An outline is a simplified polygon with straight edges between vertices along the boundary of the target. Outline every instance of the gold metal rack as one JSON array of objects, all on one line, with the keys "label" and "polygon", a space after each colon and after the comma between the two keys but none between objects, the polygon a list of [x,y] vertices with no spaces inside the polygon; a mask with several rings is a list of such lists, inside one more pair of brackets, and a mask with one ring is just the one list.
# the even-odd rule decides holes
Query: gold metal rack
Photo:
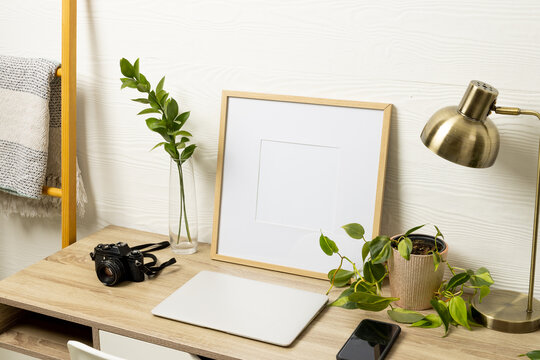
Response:
[{"label": "gold metal rack", "polygon": [[61,188],[43,187],[43,194],[61,198],[62,236],[62,249],[76,241],[76,201],[77,187],[76,164],[76,32],[77,0],[62,0],[62,46],[61,67],[57,69],[56,76],[61,77],[61,85],[62,89],[61,104]]}]

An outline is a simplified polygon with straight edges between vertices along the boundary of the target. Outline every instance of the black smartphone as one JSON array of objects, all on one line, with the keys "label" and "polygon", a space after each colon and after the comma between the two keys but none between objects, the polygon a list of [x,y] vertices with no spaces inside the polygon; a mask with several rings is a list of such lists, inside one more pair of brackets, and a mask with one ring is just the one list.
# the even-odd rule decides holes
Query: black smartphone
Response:
[{"label": "black smartphone", "polygon": [[369,319],[363,319],[356,329],[338,353],[336,357],[337,360],[381,360],[385,358],[391,347],[402,330],[398,325]]}]

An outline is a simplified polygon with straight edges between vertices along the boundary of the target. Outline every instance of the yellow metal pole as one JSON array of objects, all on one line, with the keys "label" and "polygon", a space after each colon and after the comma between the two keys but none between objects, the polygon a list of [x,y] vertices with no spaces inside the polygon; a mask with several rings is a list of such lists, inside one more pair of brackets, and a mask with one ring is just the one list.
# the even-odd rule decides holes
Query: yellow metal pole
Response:
[{"label": "yellow metal pole", "polygon": [[62,0],[62,65],[61,69],[62,99],[61,104],[62,110],[61,151],[62,155],[61,164],[62,199],[62,249],[76,241],[76,32],[77,0]]}]

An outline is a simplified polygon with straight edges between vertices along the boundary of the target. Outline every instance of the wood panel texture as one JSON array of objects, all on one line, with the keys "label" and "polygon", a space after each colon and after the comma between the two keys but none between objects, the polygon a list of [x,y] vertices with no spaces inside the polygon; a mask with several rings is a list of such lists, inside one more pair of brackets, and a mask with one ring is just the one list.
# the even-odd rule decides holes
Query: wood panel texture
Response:
[{"label": "wood panel texture", "polygon": [[[132,245],[165,240],[165,236],[111,226],[47,258],[0,282],[0,302],[121,335],[191,353],[221,360],[246,359],[272,360],[287,359],[332,359],[362,319],[369,318],[385,321],[389,321],[384,311],[378,313],[332,307],[326,307],[289,347],[281,347],[183,323],[153,316],[150,310],[201,270],[209,270],[309,291],[324,293],[330,284],[326,281],[223,262],[210,260],[210,248],[208,244],[202,244],[199,252],[193,255],[176,256],[177,263],[165,269],[158,277],[139,283],[126,283],[113,287],[103,286],[96,277],[93,263],[88,254],[99,243],[124,241]],[[450,360],[457,359],[515,359],[517,355],[537,347],[540,337],[538,332],[526,334],[508,334],[477,327],[471,332],[461,327],[452,329],[449,337],[443,338],[443,328],[425,329],[402,326],[402,332],[389,355],[391,359],[401,360],[432,359]],[[155,253],[162,262],[174,255],[169,248]],[[339,295],[342,289],[333,289],[329,296],[332,301]],[[245,301],[256,301],[258,295],[253,293],[253,298]]]},{"label": "wood panel texture", "polygon": [[[499,1],[409,1],[297,0],[229,1],[199,0],[152,2],[137,0],[79,2],[78,13],[78,155],[90,199],[86,217],[79,220],[79,238],[112,223],[159,233],[167,233],[168,159],[164,151],[148,151],[159,139],[148,131],[142,118],[137,118],[138,104],[129,101],[135,94],[119,91],[119,59],[141,57],[141,69],[154,83],[166,73],[166,88],[180,100],[181,107],[193,112],[188,127],[199,147],[195,154],[200,240],[210,242],[212,221],[221,96],[222,89],[386,103],[394,103],[383,210],[382,233],[394,234],[421,223],[439,224],[449,243],[449,260],[461,267],[489,267],[499,288],[527,291],[537,145],[540,127],[536,118],[492,116],[501,132],[501,153],[493,169],[479,170],[463,168],[438,158],[423,146],[418,137],[426,120],[441,106],[457,104],[471,78],[488,82],[500,90],[499,104],[540,110],[540,2],[535,0]],[[11,35],[0,37],[0,54],[60,58],[60,2],[53,0],[16,2],[1,0],[0,32]],[[48,255],[58,248],[60,220],[31,220],[0,216],[0,278]],[[540,276],[535,285],[540,290]]]}]

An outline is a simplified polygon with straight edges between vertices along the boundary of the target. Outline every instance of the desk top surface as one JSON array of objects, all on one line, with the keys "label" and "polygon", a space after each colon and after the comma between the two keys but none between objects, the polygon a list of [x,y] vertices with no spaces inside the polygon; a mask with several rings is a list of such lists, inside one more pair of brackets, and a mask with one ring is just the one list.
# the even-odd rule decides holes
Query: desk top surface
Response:
[{"label": "desk top surface", "polygon": [[[304,277],[211,260],[208,244],[200,244],[198,253],[192,255],[176,256],[178,262],[164,270],[157,278],[138,283],[126,283],[113,287],[103,286],[96,278],[93,262],[88,255],[97,244],[124,241],[132,246],[143,243],[164,241],[166,236],[110,226],[62,250],[0,282],[0,302],[9,305],[55,317],[138,339],[217,359],[335,359],[336,354],[362,319],[368,318],[391,322],[384,311],[377,313],[328,307],[303,331],[290,347],[281,347],[212,330],[153,316],[150,310],[201,270],[209,270],[310,291],[325,293],[329,282]],[[515,359],[517,355],[540,348],[540,332],[525,334],[507,334],[477,327],[471,331],[461,328],[453,328],[448,338],[442,338],[443,330],[411,328],[402,324],[402,332],[389,355],[389,359]],[[161,261],[165,261],[174,255],[167,249],[155,253]],[[335,299],[342,290],[337,289],[330,292],[330,300]]]}]

